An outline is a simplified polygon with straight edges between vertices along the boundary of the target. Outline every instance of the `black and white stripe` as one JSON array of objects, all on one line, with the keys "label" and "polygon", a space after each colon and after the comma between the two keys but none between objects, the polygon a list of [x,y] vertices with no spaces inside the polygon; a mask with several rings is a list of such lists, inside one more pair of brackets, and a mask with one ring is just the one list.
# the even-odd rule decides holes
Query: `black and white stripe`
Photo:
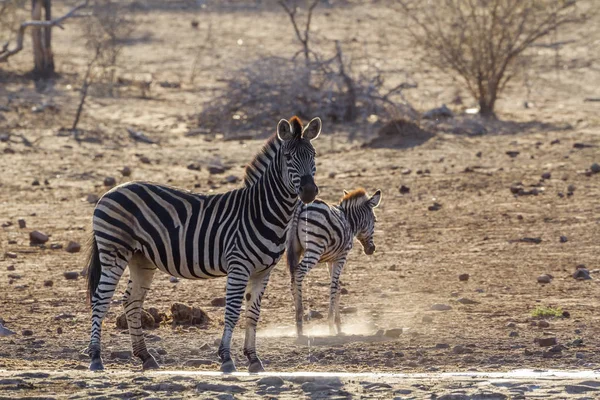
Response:
[{"label": "black and white stripe", "polygon": [[315,171],[315,152],[311,142],[321,131],[321,120],[315,117],[305,128],[297,117],[290,120],[280,120],[276,134],[270,139],[248,167],[244,187],[223,194],[203,195],[149,182],[132,182],[114,188],[102,197],[94,210],[93,223],[93,242],[88,271],[88,293],[92,310],[92,325],[89,351],[92,359],[90,370],[103,369],[101,357],[101,326],[117,284],[126,267],[130,267],[130,279],[124,302],[134,355],[142,359],[144,369],[157,368],[158,364],[147,351],[141,327],[141,312],[144,299],[157,269],[173,276],[190,279],[205,279],[227,276],[225,326],[219,352],[222,362],[221,370],[227,372],[235,371],[235,367],[230,355],[231,336],[240,314],[242,303],[246,299],[246,332],[244,351],[249,360],[249,371],[254,372],[264,369],[255,349],[256,326],[260,315],[260,304],[271,270],[284,252],[288,227],[299,197],[305,204],[313,201],[319,191],[313,179]]},{"label": "black and white stripe", "polygon": [[341,332],[341,323],[339,309],[339,298],[340,292],[339,279],[355,237],[361,242],[364,252],[369,255],[375,251],[375,245],[373,241],[374,228],[376,219],[373,209],[379,205],[381,198],[380,189],[370,198],[362,188],[349,193],[344,190],[344,196],[339,205],[330,205],[323,201],[317,200],[307,205],[299,204],[293,216],[288,236],[287,255],[287,260],[290,271],[293,296],[295,301],[297,336],[303,336],[303,325],[302,283],[307,273],[318,263],[328,263],[331,278],[330,291],[330,303],[328,317],[330,333]]}]

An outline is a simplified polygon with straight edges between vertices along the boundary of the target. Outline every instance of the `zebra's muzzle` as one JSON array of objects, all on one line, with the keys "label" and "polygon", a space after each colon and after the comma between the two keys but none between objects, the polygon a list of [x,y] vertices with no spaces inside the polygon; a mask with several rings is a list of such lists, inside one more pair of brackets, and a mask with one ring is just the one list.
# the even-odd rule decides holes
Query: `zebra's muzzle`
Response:
[{"label": "zebra's muzzle", "polygon": [[298,194],[301,200],[304,204],[308,204],[314,201],[319,191],[318,186],[315,184],[314,179],[311,175],[301,176],[299,189]]},{"label": "zebra's muzzle", "polygon": [[363,246],[364,251],[366,255],[372,255],[375,251],[376,247],[375,244],[370,243],[365,246]]}]

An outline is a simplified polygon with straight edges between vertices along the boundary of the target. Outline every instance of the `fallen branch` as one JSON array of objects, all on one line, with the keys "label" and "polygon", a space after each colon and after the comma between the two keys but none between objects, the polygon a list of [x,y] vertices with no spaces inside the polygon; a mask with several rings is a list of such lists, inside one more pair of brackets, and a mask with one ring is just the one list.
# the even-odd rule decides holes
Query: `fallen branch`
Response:
[{"label": "fallen branch", "polygon": [[64,15],[55,19],[47,21],[26,21],[21,24],[17,36],[16,47],[12,49],[9,49],[9,43],[5,44],[0,52],[0,62],[7,62],[8,58],[18,53],[23,49],[23,45],[25,32],[28,27],[51,27],[56,26],[63,30],[62,22],[70,18],[79,17],[81,16],[75,14],[77,11],[88,6],[89,0],[85,0],[85,1],[76,6]]}]

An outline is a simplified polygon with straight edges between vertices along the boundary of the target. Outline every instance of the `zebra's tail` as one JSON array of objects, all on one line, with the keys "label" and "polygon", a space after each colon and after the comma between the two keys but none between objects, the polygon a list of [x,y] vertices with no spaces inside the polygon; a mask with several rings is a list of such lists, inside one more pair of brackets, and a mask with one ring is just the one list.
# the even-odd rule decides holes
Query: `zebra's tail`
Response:
[{"label": "zebra's tail", "polygon": [[302,251],[301,244],[298,240],[297,230],[298,228],[298,222],[302,208],[302,204],[299,202],[293,215],[292,220],[289,227],[288,234],[287,246],[286,250],[287,258],[287,262],[289,270],[292,283],[294,282],[295,271],[297,270],[299,263],[300,256]]},{"label": "zebra's tail", "polygon": [[90,304],[96,290],[99,285],[101,274],[102,273],[99,253],[95,235],[93,232],[90,242],[90,246],[87,265],[87,299]]}]

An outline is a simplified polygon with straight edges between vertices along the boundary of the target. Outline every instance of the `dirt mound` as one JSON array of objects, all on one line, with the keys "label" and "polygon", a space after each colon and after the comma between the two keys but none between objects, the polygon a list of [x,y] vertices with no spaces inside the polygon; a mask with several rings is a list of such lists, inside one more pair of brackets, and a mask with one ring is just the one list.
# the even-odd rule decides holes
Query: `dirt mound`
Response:
[{"label": "dirt mound", "polygon": [[423,129],[420,126],[413,122],[402,119],[393,120],[384,125],[378,132],[378,136],[370,142],[364,145],[364,147],[373,148],[408,148],[418,146],[424,143],[433,137],[434,134]]},{"label": "dirt mound", "polygon": [[191,307],[181,303],[173,303],[171,307],[172,319],[174,324],[191,325],[207,325],[210,321],[209,316],[201,309],[195,307]]},{"label": "dirt mound", "polygon": [[[155,328],[159,326],[159,322],[156,321],[152,314],[144,309],[142,312],[142,329],[151,329]],[[127,314],[123,313],[119,315],[116,321],[116,325],[118,329],[124,329],[122,330],[128,329],[128,325],[126,315]]]}]

